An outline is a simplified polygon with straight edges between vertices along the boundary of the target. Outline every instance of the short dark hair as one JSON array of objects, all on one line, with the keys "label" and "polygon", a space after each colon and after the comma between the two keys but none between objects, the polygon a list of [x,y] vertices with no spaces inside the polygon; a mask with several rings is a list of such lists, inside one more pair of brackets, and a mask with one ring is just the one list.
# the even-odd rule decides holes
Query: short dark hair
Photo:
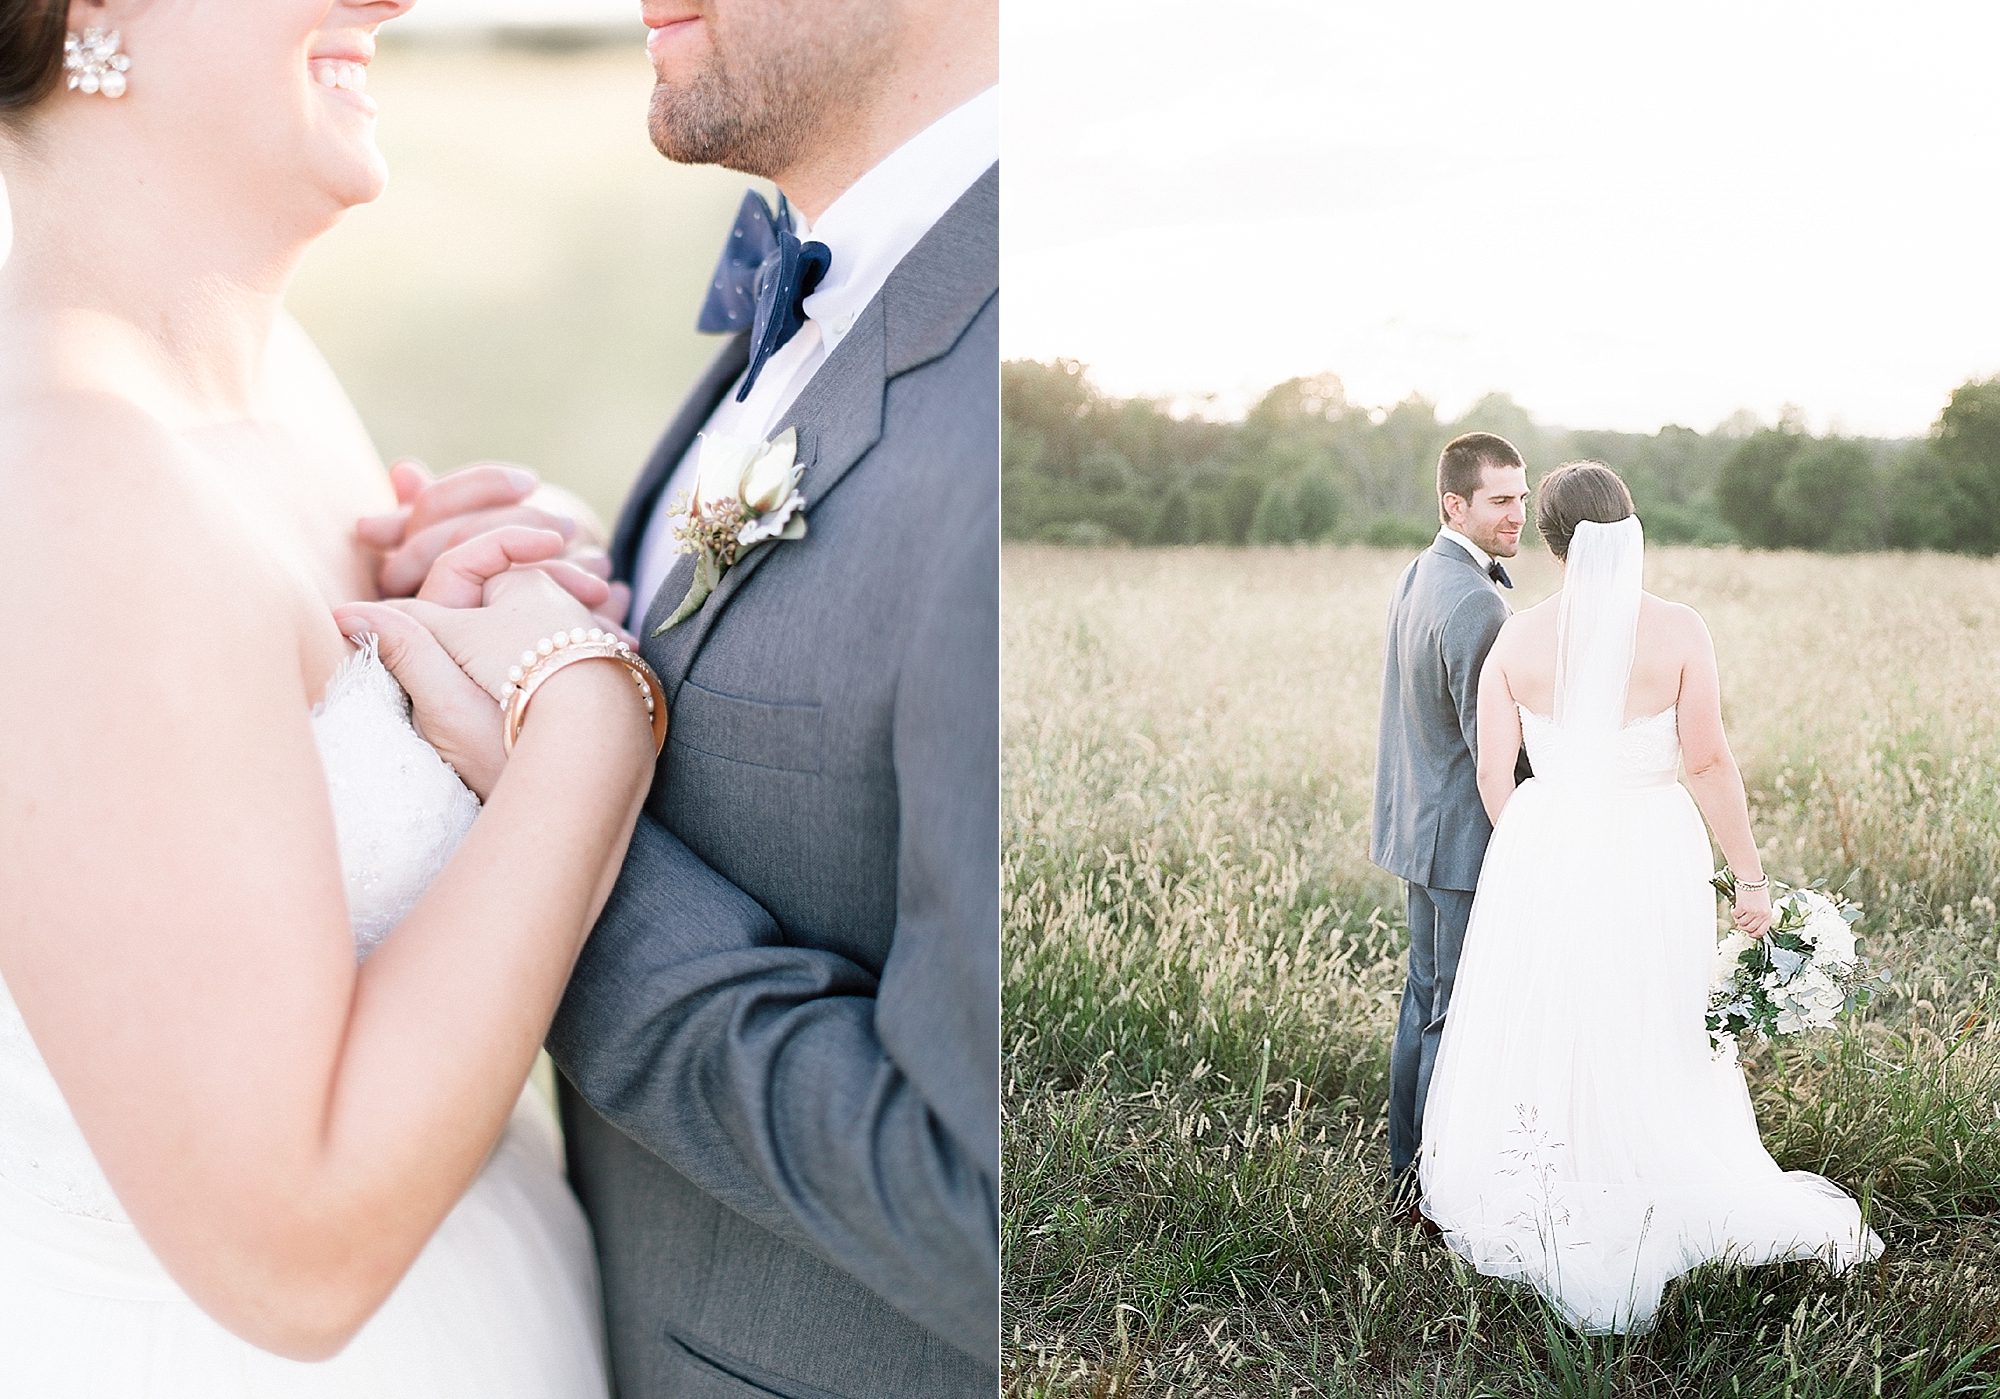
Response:
[{"label": "short dark hair", "polygon": [[64,0],[0,0],[0,116],[27,108],[55,91],[62,78],[68,7]]},{"label": "short dark hair", "polygon": [[1554,556],[1564,560],[1575,529],[1582,522],[1617,523],[1636,513],[1630,493],[1622,479],[1607,465],[1589,461],[1574,461],[1558,465],[1539,482],[1536,515],[1537,527]]},{"label": "short dark hair", "polygon": [[1524,459],[1511,442],[1495,433],[1471,432],[1458,436],[1446,445],[1439,457],[1437,479],[1440,520],[1448,523],[1442,502],[1445,494],[1455,494],[1469,503],[1483,482],[1483,472],[1487,466],[1525,469]]}]

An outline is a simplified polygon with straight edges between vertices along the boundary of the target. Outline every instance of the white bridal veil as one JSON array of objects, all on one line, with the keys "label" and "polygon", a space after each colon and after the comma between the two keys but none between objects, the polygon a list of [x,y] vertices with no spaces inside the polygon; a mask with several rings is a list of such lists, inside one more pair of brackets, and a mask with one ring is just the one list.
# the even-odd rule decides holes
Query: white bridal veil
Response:
[{"label": "white bridal veil", "polygon": [[1643,530],[1636,514],[1611,524],[1584,522],[1576,526],[1567,555],[1564,584],[1560,597],[1554,711],[1555,724],[1578,737],[1610,737],[1622,729],[1640,604],[1644,549]]}]

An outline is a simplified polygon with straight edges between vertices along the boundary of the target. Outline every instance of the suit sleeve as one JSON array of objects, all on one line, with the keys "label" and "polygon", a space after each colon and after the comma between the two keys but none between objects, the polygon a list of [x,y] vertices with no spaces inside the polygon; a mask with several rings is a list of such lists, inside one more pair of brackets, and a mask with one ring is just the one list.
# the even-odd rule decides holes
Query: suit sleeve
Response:
[{"label": "suit sleeve", "polygon": [[998,1341],[998,527],[996,498],[974,506],[965,532],[954,532],[909,633],[893,710],[893,755],[899,810],[897,924],[879,983],[865,968],[830,952],[790,945],[766,912],[649,816],[642,816],[622,875],[581,957],[548,1042],[554,1060],[579,1091],[614,1125],[735,1211],[849,1273],[908,1316],[985,1363],[994,1363]]},{"label": "suit sleeve", "polygon": [[1487,655],[1509,613],[1505,602],[1489,590],[1482,588],[1467,594],[1447,619],[1440,638],[1444,671],[1464,740],[1475,761],[1478,756],[1477,733],[1477,701],[1480,673]]}]

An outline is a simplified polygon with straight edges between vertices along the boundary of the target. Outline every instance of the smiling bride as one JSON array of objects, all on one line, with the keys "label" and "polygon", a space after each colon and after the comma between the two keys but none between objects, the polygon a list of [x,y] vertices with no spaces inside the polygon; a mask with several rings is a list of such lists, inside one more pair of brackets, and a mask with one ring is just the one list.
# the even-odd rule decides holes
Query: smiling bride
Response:
[{"label": "smiling bride", "polygon": [[[659,744],[634,662],[553,668],[504,770],[468,732],[486,700],[443,655],[398,655],[424,737],[372,644],[353,650],[333,609],[375,596],[373,560],[352,539],[351,520],[395,505],[381,466],[333,377],[280,308],[291,274],[312,242],[384,185],[365,77],[376,28],[411,0],[0,0],[0,156],[15,232],[0,278],[0,515],[10,526],[10,566],[0,603],[9,674],[0,702],[0,1390],[40,1396],[603,1396],[602,1318],[588,1227],[564,1180],[551,1114],[523,1085],[575,958],[623,856]],[[499,673],[539,636],[584,634],[609,589],[556,556],[560,534],[515,527],[461,545],[432,577],[464,591],[457,650],[473,674]]]}]

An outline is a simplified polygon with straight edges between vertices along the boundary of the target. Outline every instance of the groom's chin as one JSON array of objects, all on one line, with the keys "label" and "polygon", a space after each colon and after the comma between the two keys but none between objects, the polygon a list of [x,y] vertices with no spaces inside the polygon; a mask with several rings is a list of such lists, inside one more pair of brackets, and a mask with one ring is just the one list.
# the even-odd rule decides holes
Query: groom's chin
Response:
[{"label": "groom's chin", "polygon": [[660,81],[653,90],[648,109],[648,133],[655,150],[675,163],[729,165],[729,141],[711,126],[694,119],[688,109],[693,105],[688,94]]}]

